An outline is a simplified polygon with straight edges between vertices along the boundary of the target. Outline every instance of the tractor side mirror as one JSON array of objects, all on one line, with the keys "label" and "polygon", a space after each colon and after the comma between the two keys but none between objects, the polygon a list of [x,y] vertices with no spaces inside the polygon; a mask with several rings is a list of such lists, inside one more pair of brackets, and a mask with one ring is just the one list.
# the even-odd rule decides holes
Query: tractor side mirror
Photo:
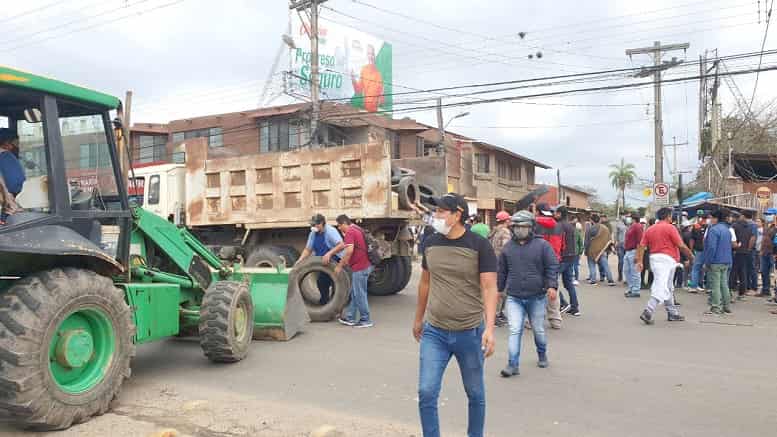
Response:
[{"label": "tractor side mirror", "polygon": [[24,110],[24,114],[25,120],[29,123],[38,123],[42,122],[42,115],[41,111],[37,108],[30,108]]},{"label": "tractor side mirror", "polygon": [[123,123],[121,119],[117,117],[113,119],[113,123],[114,129],[118,130],[122,130],[123,128]]}]

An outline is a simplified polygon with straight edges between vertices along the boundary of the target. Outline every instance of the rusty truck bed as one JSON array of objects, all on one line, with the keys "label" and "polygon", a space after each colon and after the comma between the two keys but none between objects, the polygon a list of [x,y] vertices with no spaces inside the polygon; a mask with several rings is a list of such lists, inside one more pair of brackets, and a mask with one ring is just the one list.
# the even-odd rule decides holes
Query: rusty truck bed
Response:
[{"label": "rusty truck bed", "polygon": [[391,189],[391,162],[388,144],[375,143],[271,153],[265,153],[234,157],[209,159],[207,143],[199,141],[187,143],[186,175],[187,223],[191,226],[238,224],[250,229],[308,227],[309,219],[314,213],[320,213],[331,219],[342,213],[356,219],[410,218],[412,212],[398,209],[396,196]]}]

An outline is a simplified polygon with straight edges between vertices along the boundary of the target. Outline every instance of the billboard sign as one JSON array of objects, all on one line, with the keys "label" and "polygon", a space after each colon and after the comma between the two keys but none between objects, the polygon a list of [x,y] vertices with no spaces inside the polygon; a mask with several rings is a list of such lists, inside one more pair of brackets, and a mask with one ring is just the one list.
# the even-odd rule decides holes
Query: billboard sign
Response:
[{"label": "billboard sign", "polygon": [[[321,100],[334,99],[371,112],[390,112],[393,106],[392,91],[392,45],[378,38],[354,29],[325,21],[319,19],[319,72],[320,96]],[[309,36],[310,27],[307,19],[295,14],[292,18],[292,38],[295,46],[290,52],[291,70],[287,83],[287,91],[310,97],[311,64],[311,46]]]}]

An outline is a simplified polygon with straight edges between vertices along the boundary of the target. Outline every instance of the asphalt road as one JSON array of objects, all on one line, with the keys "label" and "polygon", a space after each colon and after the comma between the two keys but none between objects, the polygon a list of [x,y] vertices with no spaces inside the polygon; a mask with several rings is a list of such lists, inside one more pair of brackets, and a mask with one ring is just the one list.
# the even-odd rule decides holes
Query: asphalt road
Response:
[{"label": "asphalt road", "polygon": [[[770,436],[777,427],[777,316],[769,315],[761,297],[735,304],[733,315],[722,317],[703,316],[705,296],[677,293],[688,321],[669,324],[659,311],[655,326],[644,326],[638,318],[649,293],[638,299],[624,299],[622,286],[614,287],[584,285],[579,289],[582,317],[566,317],[562,331],[549,330],[549,369],[537,369],[532,337],[524,333],[521,376],[505,380],[497,375],[506,362],[507,328],[498,329],[497,352],[486,364],[488,436]],[[133,364],[133,374],[116,406],[121,412],[143,407],[145,396],[150,400],[160,387],[184,399],[202,399],[225,404],[249,401],[278,406],[271,421],[292,424],[302,415],[314,411],[321,424],[333,420],[354,425],[345,435],[361,436],[358,427],[361,420],[395,426],[374,435],[403,435],[420,434],[417,410],[418,347],[411,334],[418,274],[417,270],[407,290],[395,296],[369,299],[376,326],[370,329],[354,329],[331,323],[309,325],[306,332],[289,342],[254,342],[248,359],[233,365],[214,365],[205,360],[196,341],[173,340],[142,346]],[[461,435],[466,428],[466,399],[454,360],[446,374],[440,401],[440,415],[444,435]],[[242,434],[210,434],[202,428],[183,426],[193,435],[238,435]],[[109,415],[95,420],[103,426],[121,416]],[[88,435],[75,426],[68,435]],[[166,425],[164,416],[152,420],[155,425]],[[297,429],[287,435],[303,435]],[[334,420],[346,414],[349,420]]]}]

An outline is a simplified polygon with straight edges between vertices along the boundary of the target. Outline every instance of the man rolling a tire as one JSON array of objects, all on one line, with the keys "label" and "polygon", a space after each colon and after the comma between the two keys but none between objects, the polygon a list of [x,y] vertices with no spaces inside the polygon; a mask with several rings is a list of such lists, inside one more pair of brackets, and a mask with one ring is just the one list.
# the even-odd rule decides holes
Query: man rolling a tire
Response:
[{"label": "man rolling a tire", "polygon": [[[305,248],[295,264],[297,265],[312,254],[322,257],[322,263],[327,266],[332,259],[338,263],[344,253],[333,250],[342,243],[342,238],[337,230],[330,225],[326,224],[326,218],[321,214],[315,214],[310,221],[311,229]],[[331,297],[331,289],[333,285],[332,278],[325,274],[319,274],[317,280],[317,287],[321,296],[319,302],[320,305],[326,305],[329,301]]]}]

